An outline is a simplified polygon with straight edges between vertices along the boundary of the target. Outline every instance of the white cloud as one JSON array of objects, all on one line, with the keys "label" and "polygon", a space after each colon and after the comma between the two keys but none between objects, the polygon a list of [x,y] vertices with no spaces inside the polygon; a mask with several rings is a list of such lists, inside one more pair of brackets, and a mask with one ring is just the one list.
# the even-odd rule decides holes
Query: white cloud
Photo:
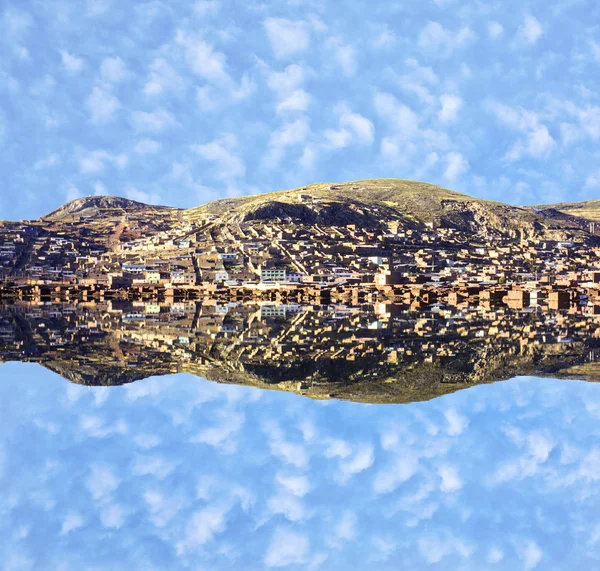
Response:
[{"label": "white cloud", "polygon": [[227,526],[227,515],[229,510],[229,506],[219,505],[208,505],[208,506],[192,514],[185,527],[182,539],[177,545],[177,552],[181,554],[187,551],[192,551],[197,549],[212,539],[215,535],[224,531]]},{"label": "white cloud", "polygon": [[519,107],[512,107],[496,101],[488,101],[484,106],[502,123],[524,135],[524,138],[516,141],[507,153],[505,158],[510,161],[516,161],[527,155],[538,159],[548,157],[555,147],[556,143],[545,125],[541,123],[539,114]]},{"label": "white cloud", "polygon": [[446,154],[446,167],[443,175],[448,181],[453,182],[457,180],[462,175],[466,173],[469,169],[469,164],[466,158],[459,152],[454,151]]},{"label": "white cloud", "polygon": [[34,165],[34,170],[38,170],[58,165],[61,161],[60,155],[57,153],[51,153],[47,158],[38,160]]},{"label": "white cloud", "polygon": [[137,455],[133,462],[132,469],[132,473],[136,475],[150,475],[160,480],[163,480],[174,472],[176,467],[174,463],[160,456],[154,455]]},{"label": "white cloud", "polygon": [[[93,187],[95,196],[104,196],[109,194],[108,190],[105,185],[104,185],[100,182],[96,182]],[[108,396],[106,392],[103,393],[107,395]],[[103,394],[101,393],[96,393],[99,394]]]},{"label": "white cloud", "polygon": [[543,29],[539,21],[535,17],[530,14],[526,14],[523,23],[518,30],[518,37],[522,40],[531,45],[535,44],[543,34]]},{"label": "white cloud", "polygon": [[596,170],[596,171],[588,175],[585,179],[584,188],[587,189],[591,189],[595,190],[600,188],[600,170]]},{"label": "white cloud", "polygon": [[100,518],[101,522],[104,527],[117,529],[121,528],[125,520],[126,513],[123,507],[118,504],[110,504],[102,508],[100,512]]},{"label": "white cloud", "polygon": [[79,169],[82,174],[93,174],[98,173],[104,170],[106,166],[106,163],[111,163],[116,167],[120,169],[125,168],[128,163],[128,158],[126,154],[115,155],[102,150],[96,150],[81,155],[78,160],[79,164]]},{"label": "white cloud", "polygon": [[299,145],[303,144],[310,134],[310,128],[307,120],[303,118],[285,124],[271,134],[269,142],[269,150],[263,161],[264,166],[268,168],[274,168],[278,166],[287,148],[295,145]]},{"label": "white cloud", "polygon": [[196,88],[196,102],[201,112],[212,112],[222,107],[223,101],[219,96],[218,90],[209,85],[204,85],[206,86]]},{"label": "white cloud", "polygon": [[117,83],[123,80],[127,75],[127,70],[123,61],[120,57],[116,56],[114,57],[110,57],[103,59],[100,68],[100,73],[102,80],[111,83]]},{"label": "white cloud", "polygon": [[68,183],[64,195],[65,193],[65,198],[67,201],[71,201],[81,197],[82,195],[78,188],[74,185],[72,183]]},{"label": "white cloud", "polygon": [[181,45],[184,51],[184,57],[192,72],[205,80],[226,87],[230,87],[232,81],[226,69],[227,66],[225,54],[214,50],[213,46],[201,38],[187,36],[184,32],[178,30],[176,38],[176,42]]},{"label": "white cloud", "polygon": [[294,21],[282,18],[267,18],[264,22],[264,27],[272,48],[277,59],[287,59],[304,51],[308,48],[310,39],[310,32],[308,24],[302,21]]},{"label": "white cloud", "polygon": [[149,192],[143,191],[131,186],[125,187],[125,195],[128,199],[133,200],[147,204],[161,204],[162,200],[159,194],[155,192]]},{"label": "white cloud", "polygon": [[457,412],[454,408],[450,408],[445,411],[444,415],[448,425],[447,433],[452,436],[456,436],[462,434],[468,425],[468,419],[464,416]]},{"label": "white cloud", "polygon": [[418,459],[409,453],[397,458],[392,465],[382,468],[377,474],[374,481],[374,489],[377,494],[382,494],[394,491],[398,486],[407,481],[417,472],[418,466]]},{"label": "white cloud", "polygon": [[517,141],[506,154],[505,158],[510,161],[520,160],[523,156],[528,155],[534,158],[547,158],[555,147],[556,143],[545,125],[537,125],[527,133],[527,138],[523,141]]},{"label": "white cloud", "polygon": [[374,461],[374,451],[371,445],[367,444],[359,447],[352,456],[340,462],[340,469],[342,477],[342,481],[346,481],[350,477],[363,471],[371,467]]},{"label": "white cloud", "polygon": [[446,123],[448,122],[452,122],[456,120],[463,104],[463,100],[459,96],[452,94],[442,94],[440,97],[441,108],[438,114],[439,120]]},{"label": "white cloud", "polygon": [[269,567],[280,567],[292,565],[301,565],[305,564],[309,556],[310,544],[308,538],[303,534],[290,530],[279,528],[275,531],[264,558],[265,564]]},{"label": "white cloud", "polygon": [[527,152],[533,157],[546,157],[552,150],[555,146],[555,142],[548,130],[544,125],[539,125],[529,133],[527,144]]},{"label": "white cloud", "polygon": [[161,148],[161,144],[153,139],[147,138],[143,138],[136,143],[133,149],[137,154],[144,155],[149,155],[157,153]]},{"label": "white cloud", "polygon": [[347,104],[343,103],[335,106],[335,112],[339,115],[340,127],[350,129],[361,144],[370,144],[373,142],[375,129],[373,123],[365,117],[357,113],[353,112]]},{"label": "white cloud", "polygon": [[184,501],[180,498],[171,494],[166,496],[158,490],[152,489],[147,489],[143,496],[146,503],[151,514],[150,518],[157,527],[164,527],[180,510],[184,506]]},{"label": "white cloud", "polygon": [[534,569],[539,563],[542,559],[544,554],[540,548],[535,541],[530,540],[525,543],[519,550],[519,556],[523,563],[526,570]]},{"label": "white cloud", "polygon": [[150,69],[148,78],[143,88],[144,92],[147,96],[153,96],[160,95],[167,91],[183,92],[186,86],[184,81],[171,65],[163,58],[156,58],[150,65]]},{"label": "white cloud", "polygon": [[[90,436],[96,438],[103,438],[112,433],[120,430],[114,423],[106,424],[102,418],[94,415],[85,414],[80,417],[79,427],[81,431],[86,433]],[[123,427],[121,427],[121,431],[123,431]]]},{"label": "white cloud", "polygon": [[110,467],[106,465],[97,464],[91,467],[91,473],[86,482],[86,486],[94,499],[97,500],[103,499],[113,493],[120,486],[120,480],[114,473]]},{"label": "white cloud", "polygon": [[31,57],[29,53],[29,50],[23,46],[21,46],[15,45],[17,46],[13,46],[13,51],[17,57],[19,59],[23,61],[28,61],[32,58]]},{"label": "white cloud", "polygon": [[202,17],[209,15],[213,15],[217,13],[221,6],[220,2],[216,0],[199,0],[193,5],[194,12],[198,15]]},{"label": "white cloud", "polygon": [[406,92],[413,93],[424,103],[428,105],[434,105],[435,99],[430,91],[431,87],[439,83],[439,78],[431,67],[421,66],[417,60],[413,58],[409,58],[405,61],[406,71],[398,75],[393,72],[390,72],[396,81],[399,88]]},{"label": "white cloud", "polygon": [[286,67],[285,71],[277,72],[270,71],[267,76],[267,84],[277,95],[278,102],[276,108],[277,113],[279,114],[291,111],[297,111],[301,112],[306,111],[309,106],[311,101],[311,96],[301,87],[306,77],[306,72],[303,67],[297,64],[293,64]]},{"label": "white cloud", "polygon": [[306,518],[306,511],[302,502],[297,497],[284,492],[279,492],[268,500],[267,504],[268,508],[272,514],[280,514],[290,521],[297,522]]},{"label": "white cloud", "polygon": [[288,111],[306,111],[310,105],[311,99],[308,93],[303,89],[297,89],[289,94],[277,104],[276,110],[278,114]]},{"label": "white cloud", "polygon": [[501,549],[496,546],[492,546],[489,550],[486,558],[487,562],[491,564],[495,564],[499,562],[504,558],[504,554]]},{"label": "white cloud", "polygon": [[345,510],[339,520],[333,528],[333,534],[329,541],[330,544],[334,547],[340,548],[344,542],[353,540],[357,535],[357,529],[358,519],[355,513],[349,510]]},{"label": "white cloud", "polygon": [[[231,181],[244,176],[245,172],[245,166],[237,151],[238,144],[235,135],[231,134],[226,134],[215,140],[205,144],[193,145],[189,148],[205,160],[214,163],[218,171],[218,178]],[[243,416],[237,420],[243,423]]]},{"label": "white cloud", "polygon": [[[214,426],[206,428],[201,431],[189,440],[194,443],[203,443],[218,447],[222,447],[230,452],[236,447],[233,438],[242,428],[245,421],[245,417],[243,413],[229,411],[223,414],[219,422]],[[230,151],[218,143],[210,143],[207,145],[199,145],[196,152],[208,160],[214,160],[222,171],[225,178],[235,178],[243,175],[245,171],[241,162],[237,157],[231,155]]]},{"label": "white cloud", "polygon": [[83,519],[79,514],[71,512],[66,516],[64,520],[61,528],[60,535],[65,535],[74,530],[82,527],[84,522]]},{"label": "white cloud", "polygon": [[256,85],[254,81],[248,74],[244,74],[241,79],[238,85],[233,85],[229,92],[231,101],[236,102],[241,101],[249,97],[254,93],[256,89]]},{"label": "white cloud", "polygon": [[33,26],[33,20],[30,14],[22,10],[6,9],[4,10],[3,17],[4,30],[10,37],[17,38],[28,32]]},{"label": "white cloud", "polygon": [[462,488],[463,484],[457,469],[455,466],[444,464],[439,469],[438,473],[441,479],[440,488],[442,492],[448,493],[457,491]]},{"label": "white cloud", "polygon": [[387,124],[391,124],[396,130],[400,136],[409,139],[419,130],[419,117],[408,106],[398,101],[393,95],[386,93],[376,93],[374,100],[375,108],[378,114]]},{"label": "white cloud", "polygon": [[594,39],[590,40],[588,45],[589,45],[592,55],[593,59],[598,62],[600,62],[600,46]]},{"label": "white cloud", "polygon": [[135,129],[140,132],[159,132],[177,125],[177,122],[172,114],[163,107],[160,107],[151,112],[136,111],[132,113],[132,118]]},{"label": "white cloud", "polygon": [[437,563],[447,556],[453,554],[458,555],[464,559],[469,558],[473,552],[473,547],[461,539],[451,536],[445,537],[425,536],[418,539],[418,547],[421,554],[429,564]]},{"label": "white cloud", "polygon": [[491,485],[514,480],[519,480],[536,475],[540,470],[541,466],[545,463],[554,447],[554,442],[545,432],[533,431],[529,433],[523,434],[518,429],[510,428],[504,431],[518,446],[526,448],[525,452],[515,459],[512,459],[499,466],[490,480]]},{"label": "white cloud", "polygon": [[300,64],[291,64],[286,67],[284,71],[278,72],[269,72],[267,76],[267,83],[269,87],[275,91],[285,93],[293,92],[301,86],[307,77],[307,72]]},{"label": "white cloud", "polygon": [[418,44],[421,49],[430,52],[435,52],[441,55],[447,55],[454,50],[465,45],[475,39],[475,35],[469,27],[464,27],[456,31],[451,31],[445,28],[439,22],[429,22],[421,31],[419,35]]},{"label": "white cloud", "polygon": [[144,449],[149,449],[157,446],[161,443],[161,439],[155,434],[142,433],[135,436],[134,440],[138,446]]},{"label": "white cloud", "polygon": [[206,85],[196,88],[196,101],[200,110],[204,112],[210,112],[218,110],[233,103],[236,103],[251,96],[256,91],[256,86],[254,82],[248,75],[244,75],[238,85],[232,84],[225,90],[216,88],[210,85]]},{"label": "white cloud", "polygon": [[493,39],[497,39],[503,34],[504,30],[503,26],[499,23],[495,21],[490,21],[488,24],[488,33],[489,37]]},{"label": "white cloud", "polygon": [[87,12],[89,16],[93,17],[100,16],[106,13],[110,9],[111,5],[111,0],[87,0]]},{"label": "white cloud", "polygon": [[276,478],[277,482],[289,492],[296,496],[301,497],[307,494],[310,489],[310,484],[308,478],[302,475],[298,476],[287,475],[279,473]]},{"label": "white cloud", "polygon": [[86,104],[90,112],[90,121],[95,124],[102,124],[111,121],[121,105],[119,99],[105,87],[99,86],[95,86],[86,100]]},{"label": "white cloud", "polygon": [[337,130],[329,128],[324,131],[325,147],[331,149],[338,149],[346,147],[354,142],[361,144],[367,145],[372,143],[374,138],[374,127],[372,122],[362,115],[352,112],[347,103],[340,103],[335,106],[334,111],[338,116],[339,126]]},{"label": "white cloud", "polygon": [[386,24],[379,32],[378,30],[378,35],[374,38],[371,44],[376,48],[380,49],[384,49],[392,47],[397,42],[396,36],[389,28]]},{"label": "white cloud", "polygon": [[78,73],[82,71],[84,67],[84,60],[81,58],[76,56],[65,50],[61,50],[60,53],[63,66],[67,72],[74,74]]},{"label": "white cloud", "polygon": [[336,37],[334,38],[329,38],[326,43],[328,49],[339,66],[343,75],[350,78],[356,74],[358,65],[357,62],[357,53],[354,47],[343,42],[341,38]]},{"label": "white cloud", "polygon": [[351,143],[352,139],[352,134],[345,129],[336,130],[329,128],[322,132],[325,140],[325,146],[330,149],[338,149],[346,147]]},{"label": "white cloud", "polygon": [[352,451],[350,445],[346,441],[338,439],[329,439],[327,443],[325,448],[324,455],[327,458],[336,458],[334,457],[346,458],[350,455]]}]

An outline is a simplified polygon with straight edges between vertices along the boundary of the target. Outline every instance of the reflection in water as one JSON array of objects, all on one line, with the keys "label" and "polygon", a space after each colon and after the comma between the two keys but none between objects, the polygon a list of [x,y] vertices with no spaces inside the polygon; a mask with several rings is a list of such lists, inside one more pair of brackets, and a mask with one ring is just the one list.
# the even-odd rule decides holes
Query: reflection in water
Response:
[{"label": "reflection in water", "polygon": [[471,307],[432,306],[416,311],[407,306],[384,304],[352,306],[325,306],[243,303],[174,303],[111,301],[77,306],[21,303],[0,309],[0,359],[38,362],[77,383],[91,385],[118,385],[147,377],[185,371],[216,381],[292,391],[317,398],[336,398],[375,403],[425,400],[475,384],[491,382],[519,375],[538,375],[598,380],[600,373],[596,358],[600,335],[599,318],[575,305],[573,310],[512,309],[503,304]]},{"label": "reflection in water", "polygon": [[0,366],[0,401],[3,423],[0,439],[0,532],[0,567],[4,569],[259,569],[277,567],[304,569],[452,569],[592,569],[598,566],[600,449],[600,392],[595,384],[527,377],[473,388],[427,402],[398,406],[376,406],[338,401],[316,401],[278,392],[206,382],[190,375],[169,375],[119,387],[88,387],[65,383],[56,375],[32,364],[11,363]]}]

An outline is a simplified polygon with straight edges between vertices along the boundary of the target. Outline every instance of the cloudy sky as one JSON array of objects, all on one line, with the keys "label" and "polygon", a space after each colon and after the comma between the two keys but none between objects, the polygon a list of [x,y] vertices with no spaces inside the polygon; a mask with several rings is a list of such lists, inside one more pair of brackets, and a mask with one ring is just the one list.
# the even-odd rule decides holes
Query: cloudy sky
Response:
[{"label": "cloudy sky", "polygon": [[593,383],[524,378],[469,389],[425,403],[376,406],[338,402],[318,402],[292,394],[216,384],[186,375],[147,379],[125,387],[91,388],[73,385],[39,366],[11,363],[0,366],[0,488],[0,568],[7,571],[104,569],[187,570],[265,569],[318,570],[376,569],[381,570],[492,570],[597,569],[600,561],[600,447],[600,393]]},{"label": "cloudy sky", "polygon": [[0,5],[0,166],[1,177],[0,218],[34,218],[73,198],[93,194],[111,194],[187,208],[220,197],[298,187],[313,182],[389,177],[425,180],[477,196],[521,204],[600,197],[599,143],[600,137],[600,5],[593,0],[513,1],[404,0],[400,2],[289,0],[285,1],[225,0],[123,2],[115,0],[4,0]]}]

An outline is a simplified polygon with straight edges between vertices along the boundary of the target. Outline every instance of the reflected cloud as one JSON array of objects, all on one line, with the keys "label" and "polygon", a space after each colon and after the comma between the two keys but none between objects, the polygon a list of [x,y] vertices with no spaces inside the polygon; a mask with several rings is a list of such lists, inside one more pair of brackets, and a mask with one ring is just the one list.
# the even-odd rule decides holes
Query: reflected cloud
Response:
[{"label": "reflected cloud", "polygon": [[319,402],[286,393],[212,383],[187,374],[165,376],[107,390],[67,384],[57,375],[32,364],[11,363],[0,366],[0,398],[5,426],[0,438],[0,531],[5,539],[0,548],[0,567],[77,569],[113,566],[154,569],[346,569],[350,568],[405,569],[543,569],[550,565],[593,569],[600,535],[596,521],[600,459],[597,414],[600,404],[598,387],[590,383],[525,377],[469,389],[423,403],[377,406],[338,401]]}]

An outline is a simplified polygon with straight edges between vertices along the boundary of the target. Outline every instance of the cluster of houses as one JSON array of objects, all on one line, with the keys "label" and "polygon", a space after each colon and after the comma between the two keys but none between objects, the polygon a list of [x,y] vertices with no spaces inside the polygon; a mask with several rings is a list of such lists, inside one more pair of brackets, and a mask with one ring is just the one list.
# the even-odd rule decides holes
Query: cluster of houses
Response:
[{"label": "cluster of houses", "polygon": [[[335,305],[317,307],[294,304],[219,304],[208,300],[203,303],[114,302],[81,304],[77,306],[42,304],[20,304],[0,311],[0,352],[2,358],[40,361],[66,360],[79,369],[102,372],[108,366],[123,370],[142,369],[149,374],[186,369],[187,365],[217,367],[236,372],[252,365],[275,369],[298,362],[368,362],[370,366],[362,376],[391,374],[396,370],[425,363],[453,366],[464,361],[472,373],[481,362],[480,380],[487,380],[488,357],[492,354],[527,357],[541,363],[544,356],[567,359],[566,364],[595,360],[595,348],[600,338],[600,321],[584,314],[542,312],[532,321],[530,313],[507,308],[463,307],[437,307],[418,313],[398,305],[384,303],[359,307]],[[316,377],[303,387],[328,380]],[[28,336],[23,336],[23,319],[28,322]]]},{"label": "cluster of houses", "polygon": [[[341,286],[378,288],[384,292],[419,288],[434,292],[434,297],[458,306],[470,298],[473,290],[489,290],[491,296],[507,297],[510,306],[525,307],[546,301],[561,309],[566,308],[565,288],[589,288],[580,294],[595,299],[600,265],[600,249],[591,247],[587,240],[569,241],[507,238],[500,234],[472,236],[457,228],[426,225],[407,225],[393,220],[366,229],[355,223],[333,226],[275,218],[267,220],[204,219],[188,220],[180,213],[138,212],[134,215],[109,211],[92,217],[0,224],[0,281],[15,283],[77,285],[110,289],[139,288],[299,288],[303,287],[330,288]],[[299,202],[310,202],[310,195],[298,195]]]}]

